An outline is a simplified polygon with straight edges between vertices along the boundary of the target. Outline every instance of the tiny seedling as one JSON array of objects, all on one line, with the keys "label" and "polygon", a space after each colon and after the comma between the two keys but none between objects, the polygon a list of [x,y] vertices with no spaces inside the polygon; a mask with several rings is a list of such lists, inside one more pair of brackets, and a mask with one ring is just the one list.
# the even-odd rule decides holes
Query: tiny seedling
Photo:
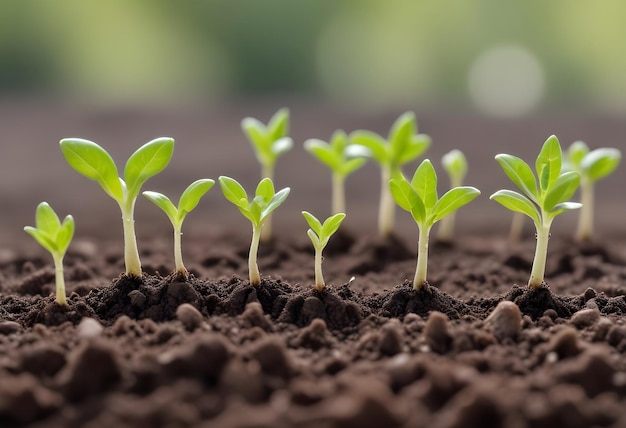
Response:
[{"label": "tiny seedling", "polygon": [[341,212],[345,212],[345,188],[344,183],[347,176],[363,166],[366,161],[366,156],[369,156],[369,149],[359,145],[350,144],[348,137],[343,131],[338,130],[333,133],[330,143],[317,139],[310,139],[304,142],[305,149],[321,162],[330,168],[332,172],[332,213],[336,214]]},{"label": "tiny seedling", "polygon": [[126,275],[140,278],[142,274],[141,265],[136,241],[134,221],[134,209],[137,197],[143,184],[151,177],[162,171],[168,164],[172,156],[174,145],[174,140],[170,138],[157,138],[143,145],[132,154],[126,163],[124,171],[124,179],[119,177],[117,168],[112,158],[107,151],[95,143],[87,140],[74,138],[68,138],[60,141],[61,150],[66,160],[75,170],[89,179],[97,181],[106,193],[117,202],[122,212],[124,236]]},{"label": "tiny seedling", "polygon": [[427,285],[428,244],[430,231],[434,224],[473,200],[480,194],[479,190],[471,186],[456,187],[451,189],[439,198],[437,192],[437,176],[431,162],[427,158],[417,168],[411,181],[403,177],[391,179],[389,185],[393,197],[399,206],[410,213],[418,226],[419,232],[417,267],[413,283],[414,289],[419,290]]},{"label": "tiny seedling", "polygon": [[326,219],[323,224],[313,215],[306,211],[301,211],[310,228],[306,231],[315,249],[315,286],[317,290],[321,292],[324,288],[325,284],[322,272],[322,253],[332,235],[337,231],[345,217],[345,213],[338,213]]},{"label": "tiny seedling", "polygon": [[535,224],[537,241],[531,274],[528,284],[529,288],[541,288],[544,284],[546,258],[551,225],[555,217],[566,211],[580,208],[582,204],[568,201],[573,195],[579,186],[580,176],[577,172],[562,172],[562,151],[557,137],[553,135],[546,140],[536,160],[535,165],[536,177],[529,165],[520,158],[507,154],[498,154],[495,158],[506,174],[523,193],[510,190],[499,190],[489,197],[512,211],[522,213],[531,218]]},{"label": "tiny seedling", "polygon": [[223,193],[226,199],[235,205],[244,216],[252,222],[253,233],[248,262],[250,284],[254,286],[260,285],[261,279],[257,263],[257,255],[261,232],[269,215],[284,202],[290,191],[288,187],[276,192],[272,180],[266,177],[260,181],[256,189],[254,198],[250,200],[244,188],[235,180],[226,176],[220,176],[218,180]]},{"label": "tiny seedling", "polygon": [[[242,120],[241,125],[242,129],[247,136],[254,150],[262,169],[261,174],[261,178],[267,178],[274,179],[274,170],[275,164],[278,158],[290,150],[293,146],[293,140],[288,136],[289,130],[289,110],[286,108],[280,108],[273,116],[267,125],[252,117],[247,117]],[[261,238],[262,242],[267,242],[272,239],[271,216],[267,218]]]},{"label": "tiny seedling", "polygon": [[[442,158],[441,163],[448,175],[450,183],[450,188],[461,187],[468,170],[468,164],[465,156],[462,151],[455,149],[445,154]],[[453,242],[455,218],[456,213],[452,212],[441,220],[437,233],[437,238],[439,242],[449,243]]]},{"label": "tiny seedling", "polygon": [[74,220],[71,215],[67,215],[62,222],[49,204],[45,202],[41,202],[36,209],[36,227],[27,226],[23,229],[28,233],[44,248],[51,253],[53,258],[55,267],[56,295],[56,302],[60,305],[67,305],[63,266],[63,259],[74,234]]},{"label": "tiny seedling", "polygon": [[415,159],[424,153],[431,145],[431,138],[424,134],[416,134],[417,129],[415,115],[411,112],[406,112],[397,119],[392,126],[387,139],[373,132],[361,130],[355,131],[351,134],[351,142],[368,148],[371,156],[381,167],[381,188],[379,208],[378,228],[381,236],[387,237],[392,233],[394,226],[395,205],[390,192],[389,179],[398,179],[402,177],[401,166]]},{"label": "tiny seedling", "polygon": [[566,152],[566,157],[564,161],[564,169],[574,171],[580,173],[580,191],[582,207],[580,212],[576,234],[576,238],[580,241],[589,241],[593,238],[594,230],[594,186],[595,182],[609,175],[616,169],[620,162],[621,158],[621,151],[615,148],[599,148],[590,151],[589,147],[582,141],[577,141],[572,144]]},{"label": "tiny seedling", "polygon": [[181,240],[182,232],[182,224],[188,213],[195,209],[201,199],[214,185],[216,181],[209,179],[200,179],[189,185],[182,194],[180,198],[177,206],[175,206],[168,197],[160,193],[151,191],[146,191],[141,193],[150,201],[163,210],[168,217],[174,229],[174,242],[175,272],[179,274],[184,278],[188,278],[188,272],[183,263],[182,258]]}]

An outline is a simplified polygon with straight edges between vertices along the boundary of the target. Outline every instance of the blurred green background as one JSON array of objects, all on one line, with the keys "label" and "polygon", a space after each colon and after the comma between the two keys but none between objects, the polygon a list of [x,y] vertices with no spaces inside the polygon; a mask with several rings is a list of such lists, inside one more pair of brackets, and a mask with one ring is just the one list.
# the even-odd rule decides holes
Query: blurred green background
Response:
[{"label": "blurred green background", "polygon": [[127,103],[173,100],[212,102],[239,97],[295,94],[349,104],[440,106],[476,106],[489,114],[518,115],[544,107],[581,105],[622,114],[626,112],[626,8],[624,0],[567,0],[502,2],[498,0],[438,1],[400,0],[200,0],[178,1],[146,0],[60,0],[56,1],[0,0],[0,95],[5,96],[61,96],[78,101]]}]

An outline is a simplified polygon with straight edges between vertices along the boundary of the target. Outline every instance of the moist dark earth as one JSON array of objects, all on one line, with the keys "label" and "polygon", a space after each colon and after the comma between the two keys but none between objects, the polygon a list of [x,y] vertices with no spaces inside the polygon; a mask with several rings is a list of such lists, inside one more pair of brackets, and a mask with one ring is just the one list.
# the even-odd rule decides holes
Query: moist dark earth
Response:
[{"label": "moist dark earth", "polygon": [[[484,195],[457,215],[458,237],[453,245],[438,244],[433,232],[429,260],[429,287],[412,290],[417,230],[407,213],[398,211],[396,235],[387,241],[376,237],[377,169],[371,164],[348,181],[348,218],[325,252],[324,271],[328,286],[322,293],[313,289],[313,252],[299,211],[306,209],[323,216],[329,205],[327,173],[297,147],[277,179],[277,186],[292,186],[290,202],[276,212],[274,242],[260,245],[261,286],[251,287],[246,279],[250,227],[214,188],[184,226],[183,251],[190,278],[173,275],[171,227],[163,214],[143,200],[138,201],[137,226],[144,276],[140,279],[124,277],[120,216],[114,203],[94,184],[70,170],[56,151],[59,137],[76,136],[93,139],[109,149],[119,162],[143,142],[163,134],[177,138],[174,159],[166,171],[144,186],[176,197],[193,179],[228,174],[252,186],[259,170],[239,130],[238,121],[247,114],[266,120],[274,108],[259,105],[177,111],[86,109],[2,105],[2,124],[11,138],[28,141],[3,157],[2,178],[21,176],[20,159],[30,159],[34,178],[4,180],[1,189],[7,202],[0,253],[0,427],[350,427],[626,427],[626,242],[623,231],[623,203],[606,195],[620,194],[621,172],[599,184],[596,241],[583,244],[572,239],[576,215],[558,217],[550,242],[545,288],[530,291],[526,287],[535,247],[530,224],[521,243],[507,242],[509,213],[486,198],[491,192],[509,184],[493,160],[493,154],[505,151],[530,159],[548,135],[563,130],[562,145],[583,138],[591,145],[618,145],[626,130],[622,122],[575,113],[504,122],[457,114],[417,112],[421,130],[433,135],[432,159],[453,148],[464,148],[471,162],[467,182],[482,189]],[[69,305],[63,309],[54,303],[54,270],[50,257],[19,229],[34,222],[34,208],[45,199],[61,214],[74,213],[78,229],[65,260]],[[327,137],[335,127],[374,129],[383,134],[396,113],[352,113],[296,103],[292,108],[294,138]],[[40,126],[25,126],[29,117]],[[440,177],[440,191],[448,183]]]}]

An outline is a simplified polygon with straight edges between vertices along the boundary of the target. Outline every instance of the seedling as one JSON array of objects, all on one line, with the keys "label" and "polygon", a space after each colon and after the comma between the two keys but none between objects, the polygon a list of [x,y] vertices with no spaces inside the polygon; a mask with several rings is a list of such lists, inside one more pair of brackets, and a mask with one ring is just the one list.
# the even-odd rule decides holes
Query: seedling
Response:
[{"label": "seedling", "polygon": [[122,212],[125,248],[124,249],[126,275],[140,278],[142,274],[141,265],[136,240],[134,222],[134,210],[136,199],[142,186],[146,180],[162,171],[168,164],[172,156],[174,145],[174,140],[170,138],[161,138],[155,139],[143,145],[130,156],[125,166],[123,179],[118,176],[117,168],[112,158],[107,151],[95,143],[84,139],[68,138],[60,141],[61,150],[68,164],[81,174],[90,179],[98,182],[105,192],[117,202]]},{"label": "seedling", "polygon": [[[468,167],[467,160],[463,152],[455,149],[445,154],[442,158],[441,162],[448,175],[451,188],[459,187],[463,185],[463,181],[467,173]],[[453,242],[455,218],[456,213],[452,212],[446,217],[442,219],[437,232],[437,237],[439,242],[449,243]]]},{"label": "seedling", "polygon": [[557,137],[553,135],[546,140],[535,162],[535,175],[528,164],[519,158],[508,154],[499,154],[495,158],[506,174],[523,193],[510,190],[499,190],[489,197],[512,211],[525,214],[533,220],[536,230],[537,241],[531,274],[528,284],[529,288],[541,288],[544,284],[544,279],[548,242],[550,235],[550,227],[555,217],[566,211],[580,208],[583,204],[567,201],[572,197],[579,185],[580,175],[576,172],[562,172],[562,151]]},{"label": "seedling", "polygon": [[371,157],[381,166],[381,187],[378,224],[379,232],[383,237],[387,237],[392,233],[394,226],[395,207],[389,186],[389,179],[399,179],[402,175],[401,166],[415,159],[424,153],[431,145],[431,138],[424,134],[416,134],[417,129],[415,115],[411,112],[407,112],[399,117],[392,126],[387,139],[373,132],[361,130],[351,133],[351,140],[353,144],[361,145],[369,149]]},{"label": "seedling", "polygon": [[332,172],[332,213],[336,214],[341,212],[345,212],[345,187],[344,183],[347,176],[363,166],[366,161],[365,157],[369,155],[369,150],[362,146],[349,144],[348,136],[342,130],[336,130],[332,136],[330,143],[317,139],[310,139],[304,142],[305,149],[321,162],[330,168]]},{"label": "seedling", "polygon": [[[285,107],[276,112],[267,125],[252,117],[247,117],[242,120],[241,125],[242,129],[247,136],[254,150],[262,169],[261,178],[267,178],[274,179],[274,167],[277,159],[293,147],[293,142],[291,138],[287,136],[289,132],[289,110]],[[267,218],[261,238],[263,242],[268,242],[272,238],[271,221],[271,216]]]},{"label": "seedling", "polygon": [[64,276],[63,263],[63,259],[74,234],[74,220],[71,215],[67,215],[61,223],[58,216],[49,204],[45,202],[41,202],[36,209],[36,227],[27,226],[23,229],[28,233],[44,248],[51,253],[55,264],[56,302],[60,305],[67,306]]},{"label": "seedling", "polygon": [[271,178],[265,178],[260,181],[256,189],[254,198],[250,201],[244,188],[235,180],[226,176],[220,176],[218,180],[225,198],[239,208],[240,212],[252,223],[253,232],[248,261],[250,284],[254,286],[260,285],[261,279],[257,263],[257,255],[261,232],[270,214],[284,202],[290,191],[288,187],[276,192]]},{"label": "seedling", "polygon": [[576,238],[580,241],[589,241],[593,238],[594,228],[594,186],[595,182],[609,175],[616,169],[620,162],[621,158],[621,151],[615,148],[600,148],[590,151],[589,147],[582,141],[577,141],[570,146],[566,153],[566,161],[563,169],[574,171],[580,173],[580,191],[582,206],[579,217]]},{"label": "seedling", "polygon": [[413,283],[414,289],[419,290],[427,285],[428,244],[430,231],[434,224],[473,200],[481,193],[478,189],[468,186],[453,188],[439,198],[437,192],[437,176],[431,162],[426,158],[417,168],[410,183],[406,178],[402,177],[391,179],[389,185],[391,193],[397,204],[403,209],[410,212],[419,229],[418,255],[416,271]]},{"label": "seedling", "polygon": [[306,211],[301,211],[310,228],[306,231],[315,249],[315,286],[317,290],[321,292],[325,286],[322,270],[322,253],[332,235],[337,231],[345,217],[345,213],[338,213],[326,219],[323,224],[313,215]]},{"label": "seedling", "polygon": [[189,185],[182,194],[180,198],[177,206],[175,206],[168,197],[160,193],[151,191],[146,191],[141,193],[150,201],[163,210],[168,217],[174,229],[174,242],[175,272],[179,274],[184,278],[188,278],[188,272],[183,263],[181,246],[182,226],[184,220],[189,212],[196,208],[200,200],[214,185],[216,181],[209,179],[200,179]]}]

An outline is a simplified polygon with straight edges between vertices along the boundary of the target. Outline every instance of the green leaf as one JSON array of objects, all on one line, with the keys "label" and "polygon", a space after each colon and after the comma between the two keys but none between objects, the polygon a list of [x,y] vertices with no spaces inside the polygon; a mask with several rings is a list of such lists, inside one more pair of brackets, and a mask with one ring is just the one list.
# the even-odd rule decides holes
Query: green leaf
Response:
[{"label": "green leaf", "polygon": [[247,208],[249,204],[248,200],[248,196],[244,188],[235,180],[229,177],[225,176],[220,176],[218,179],[222,192],[226,199],[238,207],[243,208]]},{"label": "green leaf", "polygon": [[455,149],[445,154],[442,158],[442,165],[449,175],[460,181],[464,178],[467,172],[468,168],[467,160],[465,156],[462,151]]},{"label": "green leaf", "polygon": [[97,181],[103,189],[109,196],[118,201],[122,201],[124,197],[124,192],[121,184],[116,165],[110,155],[101,147],[95,143],[87,140],[74,138],[69,138],[60,140],[60,148],[68,164],[78,172],[88,178]]},{"label": "green leaf", "polygon": [[372,157],[379,163],[385,165],[390,161],[387,149],[387,144],[383,137],[371,131],[359,130],[352,133],[350,137],[352,144],[358,145],[368,148]]},{"label": "green leaf", "polygon": [[335,233],[338,229],[345,218],[346,217],[345,213],[338,213],[326,219],[322,227],[322,231],[321,236],[327,239]]},{"label": "green leaf", "polygon": [[309,139],[304,142],[304,148],[321,162],[328,166],[331,170],[335,171],[339,169],[341,165],[340,160],[335,153],[326,142],[318,139]]},{"label": "green leaf", "polygon": [[47,202],[43,202],[38,205],[36,213],[36,218],[37,228],[28,225],[23,229],[29,234],[44,248],[55,256],[63,256],[65,253],[73,236],[74,230],[74,221],[71,215],[66,216],[61,224],[57,215]]},{"label": "green leaf", "polygon": [[182,213],[188,213],[195,209],[201,198],[215,185],[215,181],[211,179],[199,179],[190,184],[181,195],[178,204],[178,209],[179,215]]},{"label": "green leaf", "polygon": [[541,225],[541,219],[539,211],[535,204],[525,196],[517,192],[509,190],[499,190],[490,196],[490,199],[499,203],[511,211],[525,214],[533,220],[536,225]]},{"label": "green leaf", "polygon": [[396,203],[403,209],[411,213],[415,221],[419,224],[423,224],[426,219],[426,210],[423,202],[418,194],[411,186],[409,182],[404,179],[391,179],[389,184],[392,195]]},{"label": "green leaf", "polygon": [[320,250],[322,245],[319,238],[316,234],[312,229],[307,229],[307,234],[316,250]]},{"label": "green leaf", "polygon": [[314,216],[310,213],[306,211],[302,211],[302,214],[307,222],[309,226],[317,235],[321,235],[322,227],[323,227],[320,221]]},{"label": "green leaf", "polygon": [[282,155],[288,151],[293,147],[293,140],[289,137],[284,137],[279,139],[272,143],[271,150],[273,154],[276,158]]},{"label": "green leaf", "polygon": [[432,142],[431,138],[425,134],[419,134],[412,136],[410,143],[400,155],[397,159],[397,163],[400,165],[407,163],[419,157],[431,146]]},{"label": "green leaf", "polygon": [[55,236],[58,232],[61,227],[61,223],[57,215],[48,203],[42,202],[37,206],[36,213],[36,228],[43,231],[51,236]]},{"label": "green leaf", "polygon": [[257,151],[265,152],[269,151],[272,141],[268,135],[268,131],[263,123],[256,119],[251,117],[246,117],[241,122],[241,127],[252,145]]},{"label": "green leaf", "polygon": [[572,143],[568,149],[566,154],[566,158],[568,162],[572,167],[577,169],[585,156],[589,153],[589,149],[587,145],[582,141],[577,141]]},{"label": "green leaf", "polygon": [[429,211],[434,207],[438,200],[437,189],[437,176],[433,166],[429,159],[425,159],[417,168],[411,181],[411,186],[417,193],[423,202],[426,210]]},{"label": "green leaf", "polygon": [[498,154],[495,158],[506,174],[523,193],[529,198],[536,203],[539,203],[539,200],[537,190],[537,183],[534,175],[528,164],[518,157],[506,154]]},{"label": "green leaf", "polygon": [[572,202],[564,202],[553,207],[553,209],[550,214],[553,217],[567,211],[579,209],[582,207],[582,203]]},{"label": "green leaf", "polygon": [[281,190],[274,195],[264,209],[262,215],[264,219],[266,217],[283,203],[289,194],[290,188],[288,187]]},{"label": "green leaf", "polygon": [[128,191],[129,196],[136,195],[143,184],[146,180],[164,170],[170,161],[173,153],[174,145],[174,140],[171,138],[157,138],[145,144],[135,151],[129,158],[126,164],[124,172],[124,176]]},{"label": "green leaf", "polygon": [[57,253],[58,249],[56,243],[52,237],[46,233],[31,226],[24,227],[24,231],[31,235],[42,247],[51,253]]},{"label": "green leaf", "polygon": [[430,222],[430,226],[473,200],[480,195],[480,191],[473,187],[465,186],[463,187],[457,187],[450,190],[443,195],[437,202],[432,211],[432,219]]},{"label": "green leaf", "polygon": [[580,164],[580,168],[588,177],[592,181],[596,181],[609,175],[616,169],[620,162],[621,158],[621,153],[618,149],[612,148],[599,148],[588,153],[583,159]]},{"label": "green leaf", "polygon": [[67,215],[63,221],[62,225],[57,234],[56,241],[60,252],[63,254],[66,252],[73,237],[75,228],[75,223],[73,218],[71,215]]},{"label": "green leaf", "polygon": [[553,210],[554,206],[570,199],[578,188],[580,181],[580,174],[572,171],[564,173],[557,177],[557,178],[545,195],[542,206],[545,211],[549,212]]},{"label": "green leaf", "polygon": [[344,163],[342,168],[340,169],[340,173],[345,176],[346,176],[357,170],[363,166],[367,161],[366,159],[362,158],[358,158],[356,159],[352,159],[348,160]]},{"label": "green leaf", "polygon": [[163,211],[174,225],[178,225],[178,211],[171,201],[168,197],[160,193],[151,191],[144,191],[142,194],[150,201],[153,203]]},{"label": "green leaf", "polygon": [[397,119],[392,126],[389,135],[389,145],[392,159],[399,159],[411,142],[411,137],[415,134],[416,130],[415,116],[413,112],[406,112]]},{"label": "green leaf", "polygon": [[545,142],[537,158],[535,166],[540,185],[540,189],[545,192],[547,191],[561,173],[562,163],[562,151],[558,140],[556,136],[552,135]]},{"label": "green leaf", "polygon": [[255,193],[255,197],[262,197],[265,203],[267,203],[274,197],[275,191],[274,186],[272,180],[268,178],[264,178],[258,183]]},{"label": "green leaf", "polygon": [[281,108],[276,112],[270,120],[268,124],[267,129],[268,136],[271,141],[275,141],[287,136],[289,132],[289,108]]}]

